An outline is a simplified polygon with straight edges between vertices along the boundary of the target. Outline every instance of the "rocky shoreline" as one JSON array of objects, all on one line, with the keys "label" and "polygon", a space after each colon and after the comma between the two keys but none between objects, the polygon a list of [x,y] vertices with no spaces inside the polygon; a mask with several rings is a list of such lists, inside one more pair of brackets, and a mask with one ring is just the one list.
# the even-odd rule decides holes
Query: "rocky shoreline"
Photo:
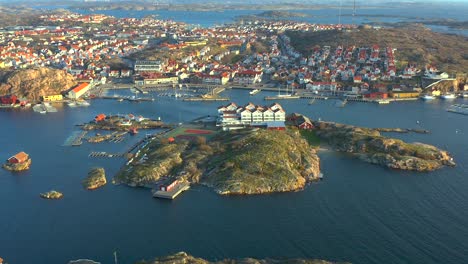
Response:
[{"label": "rocky shoreline", "polygon": [[88,190],[94,190],[99,188],[105,185],[107,182],[104,168],[93,168],[88,174],[88,175],[82,182],[83,187]]},{"label": "rocky shoreline", "polygon": [[32,161],[30,158],[24,162],[20,163],[5,163],[3,166],[4,169],[15,172],[19,172],[27,170],[29,170],[32,162]]},{"label": "rocky shoreline", "polygon": [[[408,170],[424,172],[438,169],[444,166],[455,166],[455,162],[448,152],[427,144],[419,143],[407,143],[401,140],[382,136],[379,131],[392,132],[398,132],[400,129],[376,129],[364,128],[330,122],[313,122],[316,129],[316,134],[336,151],[343,152],[352,153],[362,160],[371,163],[394,169]],[[410,130],[400,130],[404,132]]]},{"label": "rocky shoreline", "polygon": [[349,262],[332,262],[323,260],[311,259],[284,259],[278,260],[267,258],[269,259],[256,259],[252,258],[234,259],[225,259],[220,261],[212,262],[201,258],[197,258],[188,254],[184,252],[181,252],[168,256],[157,258],[153,260],[149,261],[143,260],[137,263],[146,264],[205,264],[341,264],[345,264]]},{"label": "rocky shoreline", "polygon": [[63,194],[60,192],[53,190],[50,191],[45,193],[41,193],[40,196],[41,197],[45,199],[59,199],[63,198]]},{"label": "rocky shoreline", "polygon": [[232,132],[220,132],[218,136],[208,142],[191,142],[183,140],[168,144],[156,140],[148,144],[141,152],[142,158],[136,157],[113,178],[113,184],[124,184],[134,187],[153,185],[166,176],[177,176],[182,180],[211,187],[219,194],[223,195],[234,194],[259,194],[279,192],[286,192],[302,190],[308,183],[320,179],[320,160],[316,152],[300,134],[298,130],[293,129],[286,131],[247,130]]}]

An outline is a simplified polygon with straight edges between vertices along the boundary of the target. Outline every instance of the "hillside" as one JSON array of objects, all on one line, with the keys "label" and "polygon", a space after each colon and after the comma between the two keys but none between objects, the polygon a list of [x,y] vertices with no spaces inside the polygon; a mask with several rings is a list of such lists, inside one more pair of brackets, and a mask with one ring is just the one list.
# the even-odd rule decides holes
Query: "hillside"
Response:
[{"label": "hillside", "polygon": [[338,264],[338,262],[331,262],[322,260],[304,259],[285,259],[281,260],[267,259],[259,259],[247,258],[235,260],[236,259],[227,259],[219,261],[213,262],[204,259],[191,256],[184,252],[180,252],[173,255],[154,259],[155,260],[149,261],[142,260],[136,263],[139,264],[334,264],[332,263]]},{"label": "hillside", "polygon": [[203,138],[199,138],[194,142],[189,142],[185,140],[177,140],[173,143],[155,140],[141,151],[145,159],[141,159],[122,169],[114,179],[114,183],[122,183],[132,186],[144,186],[153,184],[166,175],[181,175],[183,179],[193,183],[200,183],[212,187],[218,194],[254,194],[293,191],[303,189],[308,182],[319,178],[319,159],[315,151],[300,134],[296,129],[286,131],[250,130],[231,132],[222,132],[207,142]]},{"label": "hillside", "polygon": [[31,69],[8,71],[0,71],[0,95],[11,94],[26,98],[35,101],[39,101],[41,96],[57,94],[67,90],[76,85],[74,77],[62,70],[47,68],[34,68],[36,69]]},{"label": "hillside", "polygon": [[361,28],[353,32],[339,31],[301,32],[286,32],[291,39],[291,45],[304,55],[310,54],[311,49],[316,46],[331,46],[332,49],[339,45],[350,46],[352,45],[369,47],[374,44],[384,47],[389,46],[398,50],[394,53],[401,66],[409,62],[413,62],[418,64],[421,69],[427,64],[435,63],[439,69],[450,72],[468,72],[468,37],[444,34],[434,32],[419,24],[414,24],[399,28],[383,28],[378,30],[367,28]]}]

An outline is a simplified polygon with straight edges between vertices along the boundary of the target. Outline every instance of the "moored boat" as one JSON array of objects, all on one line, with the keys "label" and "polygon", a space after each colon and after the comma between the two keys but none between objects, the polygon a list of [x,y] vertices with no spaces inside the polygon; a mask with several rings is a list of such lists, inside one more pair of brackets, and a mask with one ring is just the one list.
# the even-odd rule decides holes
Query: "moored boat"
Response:
[{"label": "moored boat", "polygon": [[260,90],[259,89],[255,89],[249,92],[250,95],[254,95],[260,92]]},{"label": "moored boat", "polygon": [[454,99],[456,98],[455,94],[451,93],[448,93],[440,96],[442,97],[440,98],[445,99]]},{"label": "moored boat", "polygon": [[435,99],[435,97],[431,95],[425,94],[427,95],[423,95],[421,98],[421,99],[426,100],[431,100]]}]

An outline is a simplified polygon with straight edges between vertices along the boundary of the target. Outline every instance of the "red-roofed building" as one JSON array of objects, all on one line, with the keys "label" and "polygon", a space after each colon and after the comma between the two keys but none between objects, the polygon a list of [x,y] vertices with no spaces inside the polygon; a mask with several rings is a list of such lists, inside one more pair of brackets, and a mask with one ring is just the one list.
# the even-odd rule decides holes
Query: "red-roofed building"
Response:
[{"label": "red-roofed building", "polygon": [[15,155],[11,157],[7,160],[9,162],[7,163],[15,164],[22,163],[26,162],[29,158],[29,155],[24,152],[20,152]]},{"label": "red-roofed building", "polygon": [[68,93],[68,98],[73,99],[77,99],[87,92],[91,87],[91,85],[90,84],[85,82],[86,83],[82,83],[75,87],[71,90]]}]

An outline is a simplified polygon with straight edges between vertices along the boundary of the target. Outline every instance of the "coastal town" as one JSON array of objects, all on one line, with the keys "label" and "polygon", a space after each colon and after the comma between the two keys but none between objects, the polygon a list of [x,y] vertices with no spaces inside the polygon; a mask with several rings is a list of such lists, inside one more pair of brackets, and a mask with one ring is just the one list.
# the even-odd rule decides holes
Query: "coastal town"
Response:
[{"label": "coastal town", "polygon": [[[167,264],[181,261],[208,264],[261,262],[265,264],[366,263],[465,263],[466,220],[467,157],[468,109],[468,35],[462,4],[425,2],[343,1],[320,4],[313,1],[235,1],[105,0],[31,1],[0,3],[0,115],[3,122],[0,179],[2,206],[0,263],[27,263],[33,255],[37,263],[75,263],[130,263]],[[155,255],[169,255],[152,260]]]},{"label": "coastal town", "polygon": [[[433,99],[437,97],[448,99],[458,96],[468,97],[468,85],[456,80],[453,74],[441,71],[433,64],[420,65],[410,62],[403,64],[399,61],[398,47],[382,46],[373,43],[363,46],[345,44],[334,46],[317,46],[305,53],[297,51],[288,36],[290,32],[350,31],[363,30],[354,25],[332,24],[326,25],[287,21],[251,20],[209,28],[202,28],[169,20],[159,20],[151,17],[139,18],[117,18],[100,14],[84,15],[66,12],[41,15],[39,24],[32,26],[22,25],[7,27],[0,30],[0,67],[4,70],[16,70],[46,67],[61,70],[72,76],[77,84],[69,88],[46,90],[33,98],[24,97],[21,91],[2,95],[0,101],[3,107],[14,106],[25,106],[31,103],[38,103],[37,99],[47,102],[69,102],[71,106],[88,104],[82,98],[95,98],[102,95],[102,89],[120,87],[136,88],[142,91],[158,88],[209,87],[211,94],[204,94],[200,100],[216,99],[218,93],[225,89],[235,88],[259,91],[278,91],[279,95],[265,99],[287,99],[308,98],[316,99],[337,98],[360,101],[374,101],[387,104],[391,100]],[[37,111],[47,113],[47,105]],[[213,93],[216,86],[219,90]]]}]

